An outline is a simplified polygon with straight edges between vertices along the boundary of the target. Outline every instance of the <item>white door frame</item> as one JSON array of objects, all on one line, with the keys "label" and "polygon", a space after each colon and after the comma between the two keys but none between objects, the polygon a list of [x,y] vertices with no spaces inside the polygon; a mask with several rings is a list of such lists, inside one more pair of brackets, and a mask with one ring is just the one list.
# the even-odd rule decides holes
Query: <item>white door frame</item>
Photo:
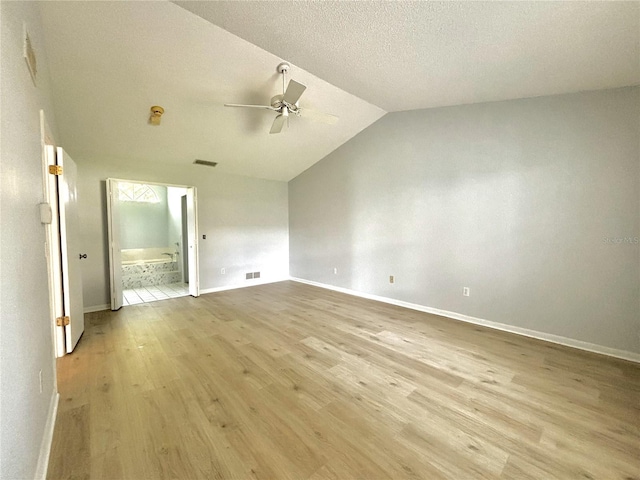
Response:
[{"label": "white door frame", "polygon": [[189,270],[188,274],[189,286],[189,294],[194,297],[199,297],[199,256],[197,210],[197,192],[195,187],[187,187],[187,228],[188,232],[187,239],[189,253],[188,258]]},{"label": "white door frame", "polygon": [[[106,182],[108,238],[110,282],[110,302],[112,310],[117,310],[122,306],[121,287],[117,289],[117,284],[122,282],[120,266],[120,239],[118,209],[112,203],[118,202],[116,198],[109,198],[110,186],[117,185],[118,182],[123,182],[187,189],[187,206],[188,212],[193,214],[188,216],[188,239],[183,239],[183,243],[188,240],[189,254],[189,295],[196,297],[200,296],[199,278],[198,218],[197,211],[197,187],[191,186],[136,180],[108,178]],[[112,197],[117,193],[114,188]]]},{"label": "white door frame", "polygon": [[120,233],[119,206],[117,199],[113,197],[118,193],[118,181],[109,177],[106,181],[107,209],[109,268],[110,298],[111,310],[115,311],[119,309],[123,306],[123,294],[121,268]]},{"label": "white door frame", "polygon": [[40,109],[42,157],[43,191],[43,202],[41,206],[41,220],[46,226],[45,254],[47,258],[50,313],[50,319],[54,352],[56,357],[62,357],[67,353],[65,347],[65,331],[63,326],[57,326],[56,319],[62,316],[64,311],[62,289],[61,256],[59,231],[58,202],[54,176],[49,173],[49,165],[55,165],[55,141],[46,120],[44,111]]}]

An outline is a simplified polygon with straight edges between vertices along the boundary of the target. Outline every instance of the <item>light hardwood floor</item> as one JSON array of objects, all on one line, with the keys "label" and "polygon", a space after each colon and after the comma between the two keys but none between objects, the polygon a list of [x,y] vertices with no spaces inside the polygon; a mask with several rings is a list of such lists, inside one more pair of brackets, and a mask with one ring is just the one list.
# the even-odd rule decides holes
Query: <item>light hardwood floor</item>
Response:
[{"label": "light hardwood floor", "polygon": [[48,479],[372,479],[636,479],[640,478],[640,369],[639,365],[292,282],[284,282],[206,295],[172,299],[86,315],[87,329],[75,353],[58,360],[60,400]]}]

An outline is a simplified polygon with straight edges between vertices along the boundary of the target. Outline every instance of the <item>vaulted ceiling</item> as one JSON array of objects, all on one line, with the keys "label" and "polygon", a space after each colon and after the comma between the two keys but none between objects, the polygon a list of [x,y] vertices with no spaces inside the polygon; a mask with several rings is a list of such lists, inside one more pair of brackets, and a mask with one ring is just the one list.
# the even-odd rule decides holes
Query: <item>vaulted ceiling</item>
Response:
[{"label": "vaulted ceiling", "polygon": [[181,6],[272,53],[282,56],[333,84],[389,112],[609,88],[640,83],[640,2],[446,1],[321,1],[283,2],[245,1],[239,2],[175,1]]},{"label": "vaulted ceiling", "polygon": [[[286,1],[236,2],[85,2],[42,2],[41,6],[57,121],[63,146],[80,161],[137,162],[157,167],[166,164],[197,168],[191,165],[195,158],[219,162],[218,171],[287,181],[296,176],[389,111],[394,111],[555,94],[640,84],[640,2],[330,2]],[[340,116],[337,125],[327,125],[302,118],[291,118],[289,128],[277,136],[268,134],[274,111],[224,108],[223,103],[265,103],[283,88],[275,68],[283,59],[293,64],[289,76],[307,86],[300,105]],[[166,110],[160,127],[149,126],[147,122],[150,106],[161,105]]]}]

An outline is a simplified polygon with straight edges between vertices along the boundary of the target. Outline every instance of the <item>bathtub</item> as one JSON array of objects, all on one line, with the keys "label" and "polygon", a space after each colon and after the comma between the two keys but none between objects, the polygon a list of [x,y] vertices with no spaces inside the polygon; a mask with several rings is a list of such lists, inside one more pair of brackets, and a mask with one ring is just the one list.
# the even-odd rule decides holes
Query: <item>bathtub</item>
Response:
[{"label": "bathtub", "polygon": [[133,265],[148,264],[173,263],[173,257],[166,256],[168,257],[163,258],[140,260],[142,259],[132,260],[124,260],[120,263],[123,265]]},{"label": "bathtub", "polygon": [[[178,260],[179,256],[173,247],[162,247],[158,248],[132,249],[125,249],[121,250],[122,264],[121,262],[123,286],[125,289],[159,285],[165,284],[178,283],[182,281],[182,277]],[[164,254],[171,253],[171,256]]]}]

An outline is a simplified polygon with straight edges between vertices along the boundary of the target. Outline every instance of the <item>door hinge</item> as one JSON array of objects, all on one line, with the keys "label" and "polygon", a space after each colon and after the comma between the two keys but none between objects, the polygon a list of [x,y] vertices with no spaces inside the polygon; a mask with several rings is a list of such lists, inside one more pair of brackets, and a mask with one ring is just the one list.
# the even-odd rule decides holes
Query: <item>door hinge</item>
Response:
[{"label": "door hinge", "polygon": [[58,317],[56,320],[56,325],[59,326],[67,326],[70,324],[70,320],[69,316],[64,316],[62,317]]},{"label": "door hinge", "polygon": [[63,167],[58,165],[49,165],[49,173],[57,176],[62,175],[63,171]]}]

